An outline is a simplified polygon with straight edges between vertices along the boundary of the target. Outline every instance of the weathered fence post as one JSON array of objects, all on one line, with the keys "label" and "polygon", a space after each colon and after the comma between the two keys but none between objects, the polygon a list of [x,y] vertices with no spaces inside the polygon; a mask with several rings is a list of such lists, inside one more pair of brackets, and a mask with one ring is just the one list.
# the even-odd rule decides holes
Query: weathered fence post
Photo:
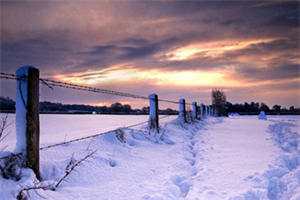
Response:
[{"label": "weathered fence post", "polygon": [[158,109],[158,96],[156,94],[152,94],[148,97],[150,101],[149,122],[149,128],[152,129],[156,129],[157,134],[159,131],[159,126]]},{"label": "weathered fence post", "polygon": [[179,100],[179,117],[183,119],[184,124],[185,123],[187,122],[186,115],[185,98],[184,100],[183,98]]},{"label": "weathered fence post", "polygon": [[205,116],[208,117],[208,107],[209,106],[205,105]]},{"label": "weathered fence post", "polygon": [[202,121],[204,117],[204,109],[203,108],[204,106],[201,102],[200,105],[200,117]]},{"label": "weathered fence post", "polygon": [[193,102],[192,104],[193,106],[193,110],[192,114],[193,120],[197,120],[198,119],[197,114],[197,102]]},{"label": "weathered fence post", "polygon": [[16,137],[17,141],[16,144],[15,153],[21,153],[24,155],[26,166],[32,169],[36,175],[37,178],[40,179],[39,164],[39,114],[39,70],[31,66],[23,66],[16,71],[17,80],[16,91]]}]

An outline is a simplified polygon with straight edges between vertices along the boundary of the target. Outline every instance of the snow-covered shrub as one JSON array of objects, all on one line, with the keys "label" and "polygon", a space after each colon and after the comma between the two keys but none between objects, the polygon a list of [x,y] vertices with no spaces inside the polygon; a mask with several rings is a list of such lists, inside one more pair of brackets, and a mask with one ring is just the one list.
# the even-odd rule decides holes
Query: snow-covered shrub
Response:
[{"label": "snow-covered shrub", "polygon": [[258,119],[261,120],[267,120],[267,116],[266,116],[264,111],[261,111],[259,115],[258,114]]},{"label": "snow-covered shrub", "polygon": [[125,133],[122,129],[118,129],[115,131],[116,137],[121,143],[126,143],[126,140]]},{"label": "snow-covered shrub", "polygon": [[24,166],[24,162],[23,155],[14,155],[14,154],[6,158],[1,161],[0,166],[1,174],[3,178],[9,179],[18,180],[21,178],[22,172],[22,167]]}]

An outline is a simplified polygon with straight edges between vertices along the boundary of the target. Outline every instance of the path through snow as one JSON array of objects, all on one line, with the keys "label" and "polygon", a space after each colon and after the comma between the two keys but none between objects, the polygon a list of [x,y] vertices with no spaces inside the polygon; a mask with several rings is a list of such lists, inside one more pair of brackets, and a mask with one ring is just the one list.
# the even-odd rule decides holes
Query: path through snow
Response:
[{"label": "path through snow", "polygon": [[[268,117],[268,120],[259,120],[255,117],[210,118],[191,124],[183,124],[176,120],[165,124],[159,137],[149,136],[147,129],[133,130],[129,129],[125,130],[126,143],[122,143],[116,138],[114,133],[100,136],[91,140],[84,141],[53,148],[41,152],[41,173],[44,183],[55,182],[64,174],[64,170],[73,152],[76,159],[83,157],[89,151],[97,149],[96,155],[78,167],[77,171],[69,176],[56,191],[46,190],[38,190],[39,194],[49,199],[75,199],[128,200],[176,200],[180,199],[195,200],[217,200],[221,199],[236,200],[280,200],[300,200],[300,186],[300,156],[299,117]],[[22,185],[32,186],[35,179],[30,170],[25,170],[23,178],[17,182],[0,178],[0,191],[6,199],[13,199]],[[43,199],[38,195],[31,191],[29,196],[33,199]]]}]

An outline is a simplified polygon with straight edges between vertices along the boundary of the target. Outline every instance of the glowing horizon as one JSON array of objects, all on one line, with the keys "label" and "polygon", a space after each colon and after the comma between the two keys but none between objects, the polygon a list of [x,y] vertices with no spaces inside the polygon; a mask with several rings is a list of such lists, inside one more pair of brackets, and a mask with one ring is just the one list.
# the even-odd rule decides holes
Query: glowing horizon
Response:
[{"label": "glowing horizon", "polygon": [[[50,1],[44,2],[26,1],[14,2],[4,1],[1,5],[1,72],[14,73],[19,66],[32,65],[40,69],[41,76],[62,81],[141,95],[157,93],[161,98],[175,100],[185,97],[188,102],[195,101],[207,104],[211,102],[211,89],[217,88],[225,90],[229,102],[240,103],[250,101],[263,102],[271,106],[277,104],[287,107],[293,106],[300,107],[300,81],[299,2],[282,1],[264,3],[247,1],[239,2],[155,1],[122,1],[62,2]],[[134,99],[129,100],[105,95],[82,95],[74,91],[66,91],[62,89],[56,89],[50,92],[42,86],[41,98],[51,101],[106,105],[116,102],[130,102],[130,105],[147,105],[149,102],[140,102]],[[12,84],[6,82],[1,86],[1,96],[8,96],[13,98],[15,94]]]}]

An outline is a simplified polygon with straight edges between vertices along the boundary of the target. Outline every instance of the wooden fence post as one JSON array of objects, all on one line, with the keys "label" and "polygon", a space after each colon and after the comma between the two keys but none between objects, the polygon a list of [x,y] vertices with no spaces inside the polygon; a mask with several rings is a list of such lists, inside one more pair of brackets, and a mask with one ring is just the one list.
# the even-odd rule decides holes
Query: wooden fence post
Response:
[{"label": "wooden fence post", "polygon": [[194,102],[192,103],[193,107],[193,113],[192,114],[193,120],[197,120],[198,119],[197,114],[197,102]]},{"label": "wooden fence post", "polygon": [[200,104],[200,115],[201,121],[204,117],[204,111],[203,106],[204,106],[201,102]]},{"label": "wooden fence post", "polygon": [[40,179],[39,164],[39,136],[40,132],[39,127],[39,70],[31,66],[23,66],[16,71],[17,80],[16,91],[16,137],[17,141],[16,144],[15,153],[23,153],[26,165],[26,166],[32,169],[36,175],[37,179]]},{"label": "wooden fence post", "polygon": [[186,115],[185,98],[184,100],[183,98],[179,100],[179,117],[183,119],[184,124],[185,123],[187,122]]},{"label": "wooden fence post", "polygon": [[158,96],[156,94],[152,94],[148,97],[150,101],[149,122],[149,128],[152,129],[156,129],[156,132],[159,133],[159,126],[158,109]]},{"label": "wooden fence post", "polygon": [[205,105],[205,116],[208,117],[208,107],[209,106]]}]

